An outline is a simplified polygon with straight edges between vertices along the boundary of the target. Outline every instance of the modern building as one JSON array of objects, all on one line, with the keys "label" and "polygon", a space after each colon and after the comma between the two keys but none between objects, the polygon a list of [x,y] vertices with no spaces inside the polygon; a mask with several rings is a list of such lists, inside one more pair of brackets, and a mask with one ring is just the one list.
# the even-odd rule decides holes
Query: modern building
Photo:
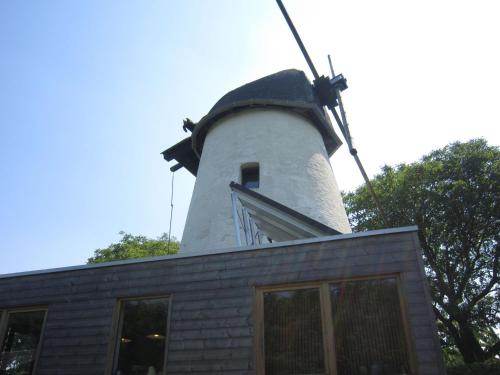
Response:
[{"label": "modern building", "polygon": [[190,136],[163,152],[165,159],[178,161],[173,170],[184,167],[197,177],[179,254],[168,256],[55,269],[0,276],[0,374],[138,374],[327,374],[444,374],[441,352],[415,226],[360,233],[351,232],[329,158],[341,144],[309,81],[301,71],[286,70],[245,85],[227,94],[196,124],[186,120],[185,128],[191,132]]}]

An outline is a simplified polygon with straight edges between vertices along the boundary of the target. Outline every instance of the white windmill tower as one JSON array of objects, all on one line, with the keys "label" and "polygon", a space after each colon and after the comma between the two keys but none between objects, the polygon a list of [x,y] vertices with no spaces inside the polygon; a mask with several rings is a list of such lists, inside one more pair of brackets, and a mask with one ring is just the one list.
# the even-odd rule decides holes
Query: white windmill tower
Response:
[{"label": "white windmill tower", "polygon": [[[278,72],[242,86],[228,93],[196,124],[186,119],[184,129],[192,132],[191,136],[163,152],[166,161],[177,160],[178,164],[171,168],[172,172],[184,166],[197,177],[181,243],[181,251],[192,252],[230,248],[242,244],[242,236],[247,244],[294,239],[351,232],[346,213],[329,159],[342,143],[334,131],[324,106],[331,111],[368,186],[373,194],[369,181],[352,144],[340,94],[347,86],[344,76],[332,74],[333,78],[319,76],[300,39],[281,1],[276,0],[298,43],[315,78],[312,85],[302,71],[292,69]],[[238,210],[236,195],[242,207]],[[340,117],[335,109],[339,106]],[[377,205],[383,215],[375,195]]]},{"label": "white windmill tower", "polygon": [[[168,160],[176,159],[180,164],[197,176],[181,244],[181,251],[197,251],[233,247],[237,245],[229,183],[234,182],[232,190],[237,190],[242,200],[246,198],[265,199],[264,206],[259,211],[246,206],[265,239],[269,236],[272,240],[293,239],[294,235],[278,234],[270,228],[271,215],[286,216],[273,225],[284,226],[283,230],[293,231],[290,220],[302,220],[321,229],[323,234],[350,232],[350,228],[329,158],[341,144],[311,85],[302,71],[294,70],[285,70],[250,83],[230,92],[220,99],[207,115],[194,126],[186,124],[192,131],[191,137],[184,140],[164,152],[164,157]],[[247,188],[258,194],[250,194]]]}]

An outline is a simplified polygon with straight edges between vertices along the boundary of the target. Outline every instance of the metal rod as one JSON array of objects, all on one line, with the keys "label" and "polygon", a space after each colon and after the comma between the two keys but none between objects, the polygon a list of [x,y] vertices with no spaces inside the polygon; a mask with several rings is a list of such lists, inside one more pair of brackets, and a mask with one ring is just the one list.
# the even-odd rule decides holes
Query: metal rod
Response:
[{"label": "metal rod", "polygon": [[232,211],[233,215],[233,221],[235,229],[236,238],[237,246],[241,247],[242,246],[240,229],[239,216],[237,210],[237,197],[235,192],[231,192]]},{"label": "metal rod", "polygon": [[345,110],[343,104],[340,90],[336,89],[336,93],[338,101],[341,118],[343,124],[344,130],[344,136],[348,145],[349,151],[352,155],[357,153],[357,151],[353,145],[352,139],[349,128],[348,122],[347,122]]},{"label": "metal rod", "polygon": [[388,223],[386,219],[385,213],[380,202],[366,173],[357,153],[356,154],[352,154],[359,168],[371,195],[374,200],[380,214],[380,216],[385,226],[388,227]]},{"label": "metal rod", "polygon": [[331,59],[331,57],[328,53],[328,59],[331,72],[332,78],[335,78],[335,75]]},{"label": "metal rod", "polygon": [[[368,177],[364,168],[360,160],[356,149],[353,145],[352,140],[350,133],[345,111],[343,104],[340,90],[336,89],[336,94],[338,101],[341,118],[343,125],[343,134],[348,146],[350,154],[354,157],[356,163],[365,181],[365,183],[376,205],[379,212],[381,218],[385,226],[388,227],[388,224],[386,218],[385,213],[379,200]],[[332,76],[333,79],[335,76],[332,62],[330,54],[328,55],[328,59]],[[336,114],[336,119],[339,117],[335,110],[334,117]]]},{"label": "metal rod", "polygon": [[[339,106],[340,113],[344,131],[343,134],[346,141],[348,145],[349,151],[352,155],[358,152],[354,147],[352,142],[352,138],[350,134],[348,122],[347,122],[345,110],[343,105],[342,98],[340,90],[337,89],[335,90]],[[328,55],[328,59],[331,72],[332,78],[336,78],[335,77],[333,66],[330,55]]]},{"label": "metal rod", "polygon": [[296,29],[285,8],[281,0],[276,0],[277,3],[290,29],[297,42],[308,65],[315,79],[319,79],[319,75],[317,72],[311,59],[310,58],[308,53]]},{"label": "metal rod", "polygon": [[344,137],[345,139],[346,135],[345,132],[344,127],[340,118],[335,108],[336,107],[330,106],[328,108],[332,113],[340,129],[342,134]]},{"label": "metal rod", "polygon": [[[345,139],[349,147],[349,142],[347,142],[346,132],[344,128],[344,125],[337,112],[334,106],[330,106],[328,107],[334,116],[335,119]],[[335,78],[335,75],[330,55],[328,55],[329,64],[331,72],[332,78],[332,79]],[[338,91],[340,90],[336,90],[336,94],[338,98]]]}]

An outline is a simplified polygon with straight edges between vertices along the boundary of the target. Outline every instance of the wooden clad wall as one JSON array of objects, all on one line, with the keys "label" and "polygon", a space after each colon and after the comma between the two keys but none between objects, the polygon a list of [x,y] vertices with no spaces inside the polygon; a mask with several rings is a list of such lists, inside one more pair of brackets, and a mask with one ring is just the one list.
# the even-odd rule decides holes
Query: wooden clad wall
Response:
[{"label": "wooden clad wall", "polygon": [[172,302],[167,370],[168,374],[255,374],[254,332],[253,315],[255,286],[395,273],[400,273],[419,373],[432,375],[443,373],[440,350],[417,242],[416,232],[410,231],[255,250],[241,251],[195,257],[179,258],[33,275],[0,278],[0,309],[37,305],[48,306],[48,315],[38,365],[38,375],[104,374],[111,331],[113,310],[119,298],[153,295],[172,295]]}]

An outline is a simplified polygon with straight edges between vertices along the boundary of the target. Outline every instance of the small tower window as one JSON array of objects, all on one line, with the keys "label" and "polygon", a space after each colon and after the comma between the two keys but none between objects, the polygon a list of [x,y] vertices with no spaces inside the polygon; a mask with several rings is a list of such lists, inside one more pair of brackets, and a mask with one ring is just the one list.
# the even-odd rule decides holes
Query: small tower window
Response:
[{"label": "small tower window", "polygon": [[248,164],[242,165],[241,170],[241,184],[245,187],[250,189],[254,189],[259,188],[259,164],[257,163]]}]

